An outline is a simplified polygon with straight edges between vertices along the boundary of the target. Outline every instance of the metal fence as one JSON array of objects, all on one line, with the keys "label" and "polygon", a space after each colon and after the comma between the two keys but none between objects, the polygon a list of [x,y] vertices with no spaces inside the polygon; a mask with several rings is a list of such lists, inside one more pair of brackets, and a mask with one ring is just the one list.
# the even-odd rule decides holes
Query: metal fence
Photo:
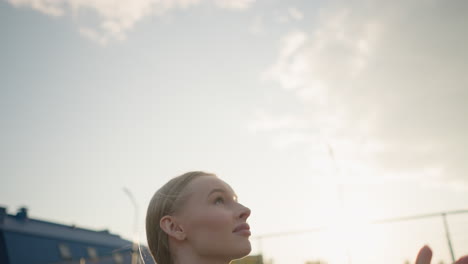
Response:
[{"label": "metal fence", "polygon": [[326,227],[320,227],[304,230],[266,234],[251,238],[254,249],[252,253],[258,255],[263,255],[264,263],[279,264],[296,264],[313,263],[342,264],[369,264],[373,263],[386,264],[396,264],[413,263],[419,249],[424,245],[429,245],[433,250],[433,264],[445,264],[452,263],[461,256],[468,254],[468,210],[455,210],[457,211],[437,212],[428,214],[407,216],[377,220],[357,225],[343,227],[333,230]]}]

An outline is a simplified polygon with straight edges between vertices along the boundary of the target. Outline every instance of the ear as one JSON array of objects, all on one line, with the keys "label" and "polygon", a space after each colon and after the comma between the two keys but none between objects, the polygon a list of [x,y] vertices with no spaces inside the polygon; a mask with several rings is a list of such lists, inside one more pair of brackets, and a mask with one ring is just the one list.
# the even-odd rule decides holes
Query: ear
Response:
[{"label": "ear", "polygon": [[182,241],[186,239],[186,235],[182,226],[178,223],[176,218],[172,216],[168,215],[165,216],[160,219],[160,226],[161,228],[168,236],[180,241]]}]

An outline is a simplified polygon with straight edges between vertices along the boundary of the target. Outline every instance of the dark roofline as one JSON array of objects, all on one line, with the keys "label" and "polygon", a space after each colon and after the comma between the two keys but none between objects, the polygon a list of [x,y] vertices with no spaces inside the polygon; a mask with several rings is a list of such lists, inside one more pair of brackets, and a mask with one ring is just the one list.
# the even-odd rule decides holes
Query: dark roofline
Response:
[{"label": "dark roofline", "polygon": [[53,238],[72,241],[79,241],[88,243],[117,246],[124,246],[132,243],[131,241],[123,239],[118,234],[112,234],[107,230],[102,230],[98,231],[94,230],[77,227],[74,225],[67,225],[35,219],[28,218],[27,212],[20,208],[22,215],[11,215],[6,213],[6,210],[2,210],[3,207],[0,207],[0,230],[31,235],[36,236]]}]

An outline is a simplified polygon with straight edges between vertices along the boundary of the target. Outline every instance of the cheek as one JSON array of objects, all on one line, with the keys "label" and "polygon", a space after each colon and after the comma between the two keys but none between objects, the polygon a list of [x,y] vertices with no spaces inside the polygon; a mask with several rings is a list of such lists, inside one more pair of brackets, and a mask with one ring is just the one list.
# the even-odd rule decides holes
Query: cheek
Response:
[{"label": "cheek", "polygon": [[232,233],[233,226],[233,217],[231,213],[223,210],[219,208],[210,208],[210,209],[197,212],[191,219],[189,225],[188,235],[192,235],[204,237],[207,236],[213,237],[214,236],[221,236]]},{"label": "cheek", "polygon": [[232,216],[229,212],[214,208],[215,209],[209,210],[204,211],[206,212],[200,212],[193,222],[194,227],[204,228],[204,227],[212,229],[229,229],[232,222],[233,217]]}]

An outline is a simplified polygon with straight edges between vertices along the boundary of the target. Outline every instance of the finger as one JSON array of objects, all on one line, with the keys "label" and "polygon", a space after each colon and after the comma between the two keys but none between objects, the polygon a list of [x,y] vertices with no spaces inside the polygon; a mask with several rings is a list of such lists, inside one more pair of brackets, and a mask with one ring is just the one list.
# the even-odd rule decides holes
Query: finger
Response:
[{"label": "finger", "polygon": [[460,259],[455,262],[455,264],[468,264],[468,255],[461,257]]},{"label": "finger", "polygon": [[[432,251],[426,244],[425,246],[421,248],[417,256],[415,264],[430,264],[432,257]],[[462,263],[464,264],[468,264],[468,263]]]}]

